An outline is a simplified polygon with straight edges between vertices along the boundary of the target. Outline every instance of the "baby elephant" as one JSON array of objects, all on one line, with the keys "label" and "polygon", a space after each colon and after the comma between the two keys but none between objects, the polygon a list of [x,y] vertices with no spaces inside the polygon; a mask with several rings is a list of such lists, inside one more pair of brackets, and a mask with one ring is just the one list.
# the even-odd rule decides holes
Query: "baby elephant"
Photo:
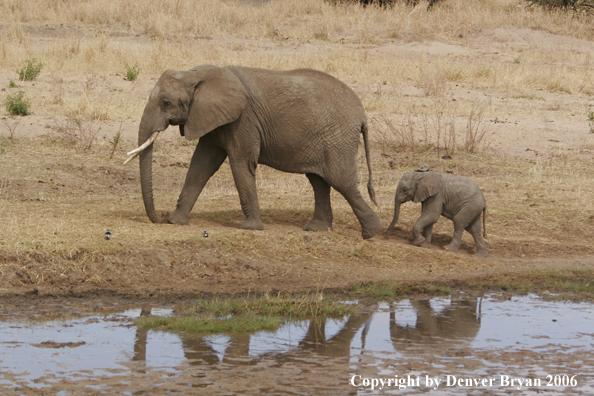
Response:
[{"label": "baby elephant", "polygon": [[486,200],[479,186],[472,180],[466,177],[438,173],[430,171],[418,171],[405,174],[398,183],[395,199],[394,218],[388,229],[392,229],[398,219],[401,204],[412,200],[416,203],[422,202],[422,214],[412,227],[414,239],[412,243],[424,247],[430,247],[433,224],[437,222],[441,214],[454,222],[454,234],[451,243],[444,248],[449,251],[455,252],[460,248],[462,235],[465,228],[473,237],[477,248],[476,255],[483,257],[487,256],[487,246],[482,236],[486,236],[486,230],[481,236],[481,212],[483,212],[483,229],[485,225],[486,207]]}]

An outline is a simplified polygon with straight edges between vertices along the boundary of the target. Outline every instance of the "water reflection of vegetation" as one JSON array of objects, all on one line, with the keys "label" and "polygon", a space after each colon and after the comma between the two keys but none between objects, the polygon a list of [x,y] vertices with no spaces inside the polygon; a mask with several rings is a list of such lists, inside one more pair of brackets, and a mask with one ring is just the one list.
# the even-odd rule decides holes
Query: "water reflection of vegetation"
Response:
[{"label": "water reflection of vegetation", "polygon": [[290,296],[278,294],[274,296],[268,294],[255,298],[246,297],[225,299],[217,297],[211,300],[199,299],[195,304],[184,309],[176,315],[163,317],[159,316],[149,316],[138,319],[137,324],[141,326],[171,330],[202,332],[220,332],[270,330],[275,329],[290,319],[321,317],[342,317],[354,313],[357,308],[352,305],[346,305],[340,302],[331,300],[320,292],[298,296]]},{"label": "water reflection of vegetation", "polygon": [[350,292],[378,298],[405,298],[416,294],[439,295],[446,295],[451,294],[452,289],[463,289],[477,291],[504,291],[514,293],[536,293],[548,298],[567,299],[594,300],[594,271],[590,270],[564,269],[566,270],[530,271],[498,274],[466,280],[415,283],[409,282],[377,282],[354,286]]},{"label": "water reflection of vegetation", "polygon": [[357,285],[353,287],[352,292],[377,298],[384,298],[388,297],[395,298],[402,298],[417,294],[442,295],[447,295],[451,294],[452,290],[449,286],[427,283],[419,284],[392,282],[376,282]]}]

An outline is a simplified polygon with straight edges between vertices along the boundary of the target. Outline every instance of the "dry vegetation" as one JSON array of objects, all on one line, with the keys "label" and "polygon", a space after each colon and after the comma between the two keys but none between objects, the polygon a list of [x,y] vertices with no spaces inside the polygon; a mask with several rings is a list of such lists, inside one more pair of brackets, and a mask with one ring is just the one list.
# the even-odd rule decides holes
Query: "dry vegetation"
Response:
[{"label": "dry vegetation", "polygon": [[[399,3],[389,10],[352,4],[336,6],[320,0],[273,0],[257,6],[248,1],[216,0],[104,1],[0,0],[0,100],[21,89],[30,100],[34,116],[3,119],[0,125],[0,233],[0,287],[6,292],[35,290],[55,293],[82,290],[113,290],[119,292],[199,292],[342,287],[358,280],[451,278],[542,266],[585,266],[592,265],[594,142],[588,128],[588,107],[594,107],[594,23],[593,16],[545,10],[508,0],[446,0],[429,12],[423,4],[413,8]],[[257,176],[263,220],[268,227],[264,232],[247,232],[233,228],[242,217],[229,167],[225,164],[201,194],[188,227],[149,224],[144,213],[136,167],[120,165],[133,140],[149,91],[164,69],[186,69],[204,63],[219,65],[235,64],[276,69],[311,67],[331,73],[346,82],[360,95],[369,115],[373,144],[374,177],[379,200],[378,214],[387,222],[391,220],[394,188],[402,173],[421,166],[473,177],[485,191],[489,207],[487,226],[491,258],[478,260],[464,252],[454,255],[438,249],[450,241],[451,223],[441,220],[435,228],[437,249],[424,250],[408,245],[409,232],[420,207],[406,204],[401,214],[400,229],[367,242],[360,240],[358,223],[343,198],[334,193],[335,232],[315,234],[300,231],[313,209],[313,194],[306,178],[260,167]],[[158,142],[155,155],[156,205],[163,210],[173,209],[194,147],[169,130],[170,139]],[[18,81],[18,71],[32,58],[44,65],[35,81]],[[125,76],[130,64],[141,71],[133,82]],[[361,158],[361,190],[365,192],[366,172]],[[102,237],[108,227],[114,235],[109,242]],[[123,141],[114,147],[117,132],[122,131]],[[474,247],[465,235],[465,251]],[[9,80],[16,80],[19,88],[9,88]],[[207,240],[200,236],[205,228],[211,234]]]}]

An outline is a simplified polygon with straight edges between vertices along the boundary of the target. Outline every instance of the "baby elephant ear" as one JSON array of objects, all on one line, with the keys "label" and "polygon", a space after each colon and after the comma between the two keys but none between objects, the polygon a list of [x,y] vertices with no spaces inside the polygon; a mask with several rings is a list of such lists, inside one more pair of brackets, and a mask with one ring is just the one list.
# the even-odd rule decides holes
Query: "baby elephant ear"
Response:
[{"label": "baby elephant ear", "polygon": [[202,136],[221,126],[236,120],[240,115],[247,103],[247,92],[244,86],[237,76],[228,69],[209,65],[203,65],[188,71],[188,79],[195,89],[191,101],[188,118],[183,128],[186,139],[193,140]]},{"label": "baby elephant ear", "polygon": [[438,193],[442,183],[441,178],[439,174],[434,172],[422,172],[424,173],[419,173],[419,177],[414,198],[414,202],[417,203],[424,201],[430,197]]}]

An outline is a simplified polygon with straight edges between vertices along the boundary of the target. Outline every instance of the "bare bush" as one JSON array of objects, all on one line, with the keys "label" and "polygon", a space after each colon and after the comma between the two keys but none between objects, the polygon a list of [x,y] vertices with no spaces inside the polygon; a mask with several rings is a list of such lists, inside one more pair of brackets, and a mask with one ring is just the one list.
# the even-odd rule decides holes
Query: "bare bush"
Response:
[{"label": "bare bush", "polygon": [[11,140],[15,140],[16,136],[16,129],[22,120],[21,116],[18,118],[14,117],[11,117],[7,118],[2,118],[4,126],[8,131],[9,133],[9,139]]},{"label": "bare bush", "polygon": [[480,102],[473,102],[468,119],[464,147],[467,152],[473,153],[477,151],[485,141],[485,139],[489,131],[488,125],[485,124],[483,118],[485,108],[485,104]]},{"label": "bare bush", "polygon": [[456,109],[447,105],[442,101],[436,101],[433,113],[408,114],[404,122],[396,122],[386,115],[371,118],[371,121],[380,132],[382,149],[385,153],[389,147],[399,152],[405,151],[417,153],[426,151],[430,149],[435,151],[438,156],[446,155],[450,156],[457,151],[465,151],[471,153],[475,153],[486,147],[489,133],[489,127],[484,121],[484,112],[486,108],[486,104],[482,102],[473,102],[468,116],[464,117],[456,116]]},{"label": "bare bush", "polygon": [[95,124],[90,120],[83,121],[82,119],[70,118],[66,120],[55,120],[56,124],[52,129],[61,138],[81,145],[85,151],[91,148],[101,130],[101,126]]}]

